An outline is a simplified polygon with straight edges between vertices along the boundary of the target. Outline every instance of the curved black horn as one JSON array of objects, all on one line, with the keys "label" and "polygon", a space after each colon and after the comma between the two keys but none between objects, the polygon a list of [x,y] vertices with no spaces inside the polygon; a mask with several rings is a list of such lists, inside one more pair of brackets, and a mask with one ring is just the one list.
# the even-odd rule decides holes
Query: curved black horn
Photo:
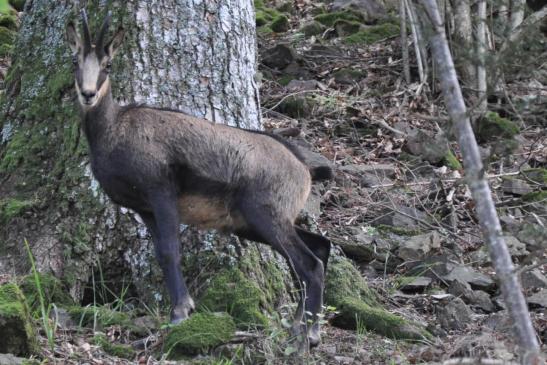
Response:
[{"label": "curved black horn", "polygon": [[91,49],[91,39],[88,22],[87,14],[85,10],[86,9],[82,9],[81,14],[83,27],[84,45],[84,54],[89,52]]},{"label": "curved black horn", "polygon": [[109,11],[104,21],[96,41],[96,48],[99,52],[103,53],[104,51],[104,42],[106,35],[107,35],[111,20],[111,12]]}]

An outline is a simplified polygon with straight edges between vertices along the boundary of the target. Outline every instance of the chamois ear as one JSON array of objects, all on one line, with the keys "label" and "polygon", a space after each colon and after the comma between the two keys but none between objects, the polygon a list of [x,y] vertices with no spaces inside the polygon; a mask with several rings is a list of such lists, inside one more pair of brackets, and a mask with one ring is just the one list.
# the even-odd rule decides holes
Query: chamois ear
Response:
[{"label": "chamois ear", "polygon": [[67,40],[71,49],[74,53],[78,52],[82,45],[81,39],[77,32],[73,22],[70,22],[67,26],[66,30],[66,34]]},{"label": "chamois ear", "polygon": [[105,48],[105,53],[112,59],[121,45],[124,37],[125,31],[122,27],[119,27],[116,33],[113,37],[108,44],[105,45],[104,50]]}]

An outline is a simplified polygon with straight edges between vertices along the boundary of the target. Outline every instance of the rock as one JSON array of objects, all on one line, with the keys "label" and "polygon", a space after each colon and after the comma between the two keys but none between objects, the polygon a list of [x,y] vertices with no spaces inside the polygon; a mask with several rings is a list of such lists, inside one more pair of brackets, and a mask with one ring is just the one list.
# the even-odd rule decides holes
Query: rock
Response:
[{"label": "rock", "polygon": [[531,295],[531,296],[527,297],[527,301],[530,307],[535,308],[539,307],[542,308],[547,308],[547,289],[543,289],[538,292]]},{"label": "rock", "polygon": [[361,176],[360,181],[360,185],[364,187],[375,187],[385,185],[389,185],[393,183],[391,179],[384,177],[367,173],[366,173]]},{"label": "rock", "polygon": [[500,117],[496,112],[488,112],[478,123],[478,130],[476,134],[480,142],[499,140],[500,139],[509,139],[515,136],[519,131],[519,127],[513,122],[505,118]]},{"label": "rock", "polygon": [[21,365],[26,362],[29,364],[28,359],[17,357],[11,354],[4,354],[0,353],[0,365]]},{"label": "rock", "polygon": [[283,69],[293,62],[296,58],[296,54],[292,47],[286,44],[278,44],[271,48],[265,50],[262,54],[262,63],[268,67],[279,70]]},{"label": "rock", "polygon": [[285,32],[289,30],[290,26],[289,20],[286,15],[280,14],[275,17],[272,21],[270,25],[270,27],[274,32],[279,33]]},{"label": "rock", "polygon": [[533,188],[526,182],[522,180],[514,178],[503,178],[502,188],[505,193],[509,193],[515,195],[522,195],[527,194],[533,192]]},{"label": "rock", "polygon": [[431,278],[427,277],[417,276],[419,277],[410,277],[412,278],[404,277],[400,279],[403,281],[411,279],[411,281],[402,285],[399,289],[405,292],[412,292],[423,291],[431,284],[433,280]]},{"label": "rock", "polygon": [[293,79],[288,83],[286,87],[288,91],[294,92],[312,90],[318,89],[320,84],[318,81],[314,80],[297,80]]},{"label": "rock", "polygon": [[494,311],[495,307],[491,300],[489,295],[483,291],[477,290],[472,290],[469,284],[460,282],[455,280],[451,282],[448,288],[448,292],[453,295],[459,297],[463,299],[465,303],[478,308],[482,310],[483,312],[490,313]]},{"label": "rock", "polygon": [[526,256],[529,255],[529,251],[526,249],[526,245],[513,236],[504,236],[505,242],[507,246],[512,257],[521,258]]},{"label": "rock", "polygon": [[463,330],[472,319],[472,312],[462,299],[458,298],[454,298],[446,304],[443,303],[436,306],[437,321],[438,321],[443,329],[448,330]]},{"label": "rock", "polygon": [[8,283],[0,286],[0,332],[2,339],[0,342],[0,353],[9,353],[18,356],[27,356],[38,352],[38,347],[35,329],[28,305],[22,292],[16,284]]},{"label": "rock", "polygon": [[512,322],[506,310],[501,311],[491,315],[485,319],[481,325],[492,330],[493,331],[502,333],[507,332],[512,330]]},{"label": "rock", "polygon": [[365,76],[365,72],[349,68],[342,68],[332,74],[336,83],[341,84],[346,84],[350,85],[354,84],[358,82]]},{"label": "rock", "polygon": [[543,249],[547,249],[547,230],[538,224],[525,223],[522,226],[521,230],[518,232],[517,237],[520,241],[525,243],[529,251],[534,251]]},{"label": "rock", "polygon": [[442,277],[445,281],[449,282],[455,280],[459,281],[463,283],[469,283],[472,288],[476,288],[482,290],[489,291],[493,289],[496,285],[494,281],[487,275],[481,273],[469,267],[465,266],[457,266],[446,275]]},{"label": "rock", "polygon": [[526,290],[540,288],[547,288],[547,278],[537,269],[533,269],[535,270],[525,271],[521,276],[521,283],[524,289]]},{"label": "rock", "polygon": [[423,212],[413,207],[399,206],[395,210],[391,210],[391,213],[386,214],[377,220],[378,223],[399,228],[403,228],[416,229],[417,225],[416,221],[413,217],[418,219],[427,221],[427,215]]},{"label": "rock", "polygon": [[385,18],[387,13],[383,3],[377,0],[335,0],[332,5],[332,10],[338,11],[351,9],[357,11],[362,14],[364,20],[367,24],[371,24],[381,19]]},{"label": "rock", "polygon": [[419,156],[423,159],[433,164],[441,163],[449,152],[448,141],[444,133],[437,133],[433,137],[421,129],[417,129],[407,135],[407,140],[404,149],[414,155]]},{"label": "rock", "polygon": [[475,264],[482,267],[486,266],[491,263],[491,261],[489,253],[487,252],[487,248],[483,247],[480,247],[479,249],[471,253],[470,258],[471,256],[471,261]]},{"label": "rock", "polygon": [[353,364],[354,360],[356,360],[352,357],[344,356],[334,356],[334,360],[339,364],[345,365],[349,364]]},{"label": "rock", "polygon": [[59,328],[63,329],[67,329],[76,326],[76,322],[72,319],[72,317],[69,312],[65,309],[60,307],[54,306],[50,314],[50,316],[53,321]]},{"label": "rock", "polygon": [[294,95],[296,96],[291,96],[283,100],[277,107],[277,111],[292,118],[303,118],[309,116],[312,110],[313,106],[313,99],[307,98],[301,95]]},{"label": "rock", "polygon": [[411,237],[403,241],[400,245],[397,251],[397,256],[402,259],[406,261],[411,261],[418,260],[422,258],[429,252],[433,249],[440,247],[441,239],[437,231],[433,231],[428,233]]},{"label": "rock", "polygon": [[312,186],[312,191],[307,200],[304,207],[300,213],[300,215],[307,216],[311,217],[312,219],[316,219],[320,217],[321,212],[320,208],[321,198],[316,189]]},{"label": "rock", "polygon": [[355,21],[351,21],[342,19],[338,19],[334,24],[334,28],[338,37],[342,37],[350,35],[355,33],[359,31],[361,27],[361,23]]},{"label": "rock", "polygon": [[336,242],[348,256],[359,261],[371,262],[375,257],[375,252],[374,237],[370,235],[363,232],[361,232],[355,235],[351,235],[348,241],[343,240],[339,240]]},{"label": "rock", "polygon": [[316,35],[320,35],[327,29],[325,26],[315,20],[304,24],[300,30],[307,37],[315,36]]}]

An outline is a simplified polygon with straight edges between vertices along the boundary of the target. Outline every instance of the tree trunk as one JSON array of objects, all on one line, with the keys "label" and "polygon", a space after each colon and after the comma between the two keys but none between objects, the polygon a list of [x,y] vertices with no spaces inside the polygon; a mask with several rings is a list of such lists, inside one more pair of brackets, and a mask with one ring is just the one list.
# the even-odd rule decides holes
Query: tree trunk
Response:
[{"label": "tree trunk", "polygon": [[453,30],[451,48],[455,55],[456,66],[463,82],[466,87],[476,89],[476,67],[473,61],[473,31],[470,0],[451,0],[451,5],[453,9],[454,19],[455,26]]},{"label": "tree trunk", "polygon": [[[129,286],[129,293],[148,303],[165,297],[161,271],[155,262],[151,240],[137,214],[110,203],[91,174],[87,153],[87,143],[80,129],[80,119],[73,92],[74,79],[70,51],[65,42],[65,28],[70,19],[78,21],[79,7],[67,2],[35,0],[27,3],[18,38],[12,66],[6,78],[6,93],[2,100],[2,142],[0,149],[0,273],[19,275],[29,271],[28,259],[24,251],[23,239],[28,239],[39,270],[62,278],[74,299],[86,301],[92,294],[108,292],[105,286],[116,295]],[[135,102],[176,109],[217,122],[248,128],[260,128],[258,89],[254,79],[256,67],[255,21],[252,1],[214,1],[136,0],[121,2],[96,1],[87,1],[91,29],[95,31],[109,9],[113,15],[113,29],[121,24],[126,30],[125,42],[113,65],[112,78],[114,96],[123,104]],[[249,271],[263,288],[276,287],[278,292],[285,291],[283,276],[274,275],[280,268],[270,263],[280,261],[265,247],[233,245],[235,238],[223,238],[213,232],[201,233],[188,227],[181,227],[181,240],[183,244],[183,268],[192,294],[197,295],[208,277],[223,268],[236,266]],[[102,288],[87,288],[92,281]],[[268,282],[280,277],[281,283]]]}]

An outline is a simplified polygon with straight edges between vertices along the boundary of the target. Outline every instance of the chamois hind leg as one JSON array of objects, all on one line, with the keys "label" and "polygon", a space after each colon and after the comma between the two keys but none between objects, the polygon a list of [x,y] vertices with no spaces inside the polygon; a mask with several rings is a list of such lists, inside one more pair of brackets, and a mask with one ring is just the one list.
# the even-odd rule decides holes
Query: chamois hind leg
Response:
[{"label": "chamois hind leg", "polygon": [[[326,238],[318,234],[313,233],[296,226],[295,225],[295,230],[300,238],[313,253],[314,255],[322,261],[325,275],[327,271],[327,266],[330,253],[331,246],[331,242]],[[309,337],[316,339],[317,343],[319,342],[320,338],[320,321],[315,321],[309,331]],[[324,282],[322,288],[324,291]]]},{"label": "chamois hind leg", "polygon": [[194,304],[193,300],[190,296],[180,267],[180,241],[178,236],[179,226],[179,215],[175,197],[170,194],[156,194],[150,200],[153,212],[152,214],[140,214],[150,231],[154,242],[156,256],[163,273],[171,300],[172,310],[171,308],[170,319],[171,323],[176,324],[188,318],[190,313],[194,308]]},{"label": "chamois hind leg", "polygon": [[241,212],[248,226],[248,233],[241,236],[260,237],[259,241],[268,244],[286,259],[301,290],[300,303],[296,312],[293,332],[297,335],[304,334],[310,346],[317,346],[320,340],[316,332],[307,333],[311,323],[315,323],[318,319],[318,315],[321,311],[323,295],[324,269],[322,261],[318,258],[314,254],[298,236],[290,220],[274,216],[259,205],[251,202],[241,206]]}]

